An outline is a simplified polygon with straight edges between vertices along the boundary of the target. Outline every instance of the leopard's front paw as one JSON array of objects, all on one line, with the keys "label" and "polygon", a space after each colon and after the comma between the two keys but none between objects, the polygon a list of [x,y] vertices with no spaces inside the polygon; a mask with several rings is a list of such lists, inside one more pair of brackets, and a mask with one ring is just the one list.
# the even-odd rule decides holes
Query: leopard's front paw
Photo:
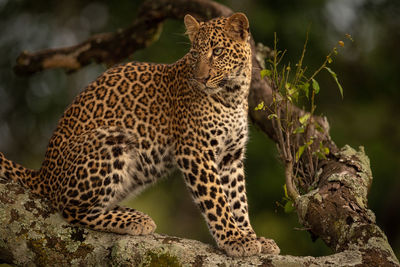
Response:
[{"label": "leopard's front paw", "polygon": [[268,239],[264,237],[258,237],[257,239],[261,244],[261,252],[265,254],[270,254],[277,255],[280,253],[280,249],[277,245],[275,241],[272,239]]},{"label": "leopard's front paw", "polygon": [[143,217],[137,220],[137,222],[128,223],[130,224],[128,226],[127,224],[128,233],[132,235],[147,235],[153,233],[157,227],[155,223],[152,219],[152,218],[147,215],[144,215]]},{"label": "leopard's front paw", "polygon": [[238,237],[238,238],[226,240],[221,247],[229,256],[237,257],[248,256],[256,255],[261,253],[261,244],[256,238],[250,237]]}]

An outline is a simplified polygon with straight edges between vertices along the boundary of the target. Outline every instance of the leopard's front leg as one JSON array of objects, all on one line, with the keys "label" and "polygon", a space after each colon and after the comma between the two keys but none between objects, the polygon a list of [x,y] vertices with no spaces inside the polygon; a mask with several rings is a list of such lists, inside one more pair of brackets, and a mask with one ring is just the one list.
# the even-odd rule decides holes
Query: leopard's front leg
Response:
[{"label": "leopard's front leg", "polygon": [[256,238],[261,243],[262,249],[261,248],[262,253],[271,254],[279,254],[280,250],[274,240],[261,237],[257,237],[250,223],[247,200],[245,179],[243,159],[243,148],[241,148],[231,153],[226,153],[222,158],[218,166],[221,179],[221,183],[231,209],[238,226],[241,229],[248,235]]},{"label": "leopard's front leg", "polygon": [[184,175],[185,181],[193,197],[195,202],[199,207],[218,246],[231,256],[249,256],[261,253],[261,243],[257,240],[256,236],[250,236],[238,226],[221,183],[221,178],[218,174],[217,166],[213,156],[207,152],[194,148],[193,144],[188,145],[182,144],[177,149],[176,159],[179,167]]}]

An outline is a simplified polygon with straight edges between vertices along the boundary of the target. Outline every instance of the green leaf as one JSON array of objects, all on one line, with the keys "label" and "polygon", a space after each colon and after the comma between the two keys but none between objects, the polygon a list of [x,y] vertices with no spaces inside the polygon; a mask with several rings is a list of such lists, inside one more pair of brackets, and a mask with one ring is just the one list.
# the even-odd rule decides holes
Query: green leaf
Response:
[{"label": "green leaf", "polygon": [[290,200],[286,202],[284,206],[284,212],[286,213],[290,213],[294,211],[295,209],[293,202],[293,201]]},{"label": "green leaf", "polygon": [[301,147],[300,145],[298,152],[297,150],[295,157],[296,155],[296,162],[298,162],[298,161],[302,155],[306,147],[306,145],[302,145]]},{"label": "green leaf", "polygon": [[299,118],[299,123],[300,121],[301,125],[303,125],[307,122],[310,117],[311,114],[310,113],[306,113],[306,114]]},{"label": "green leaf", "polygon": [[314,152],[313,151],[313,155],[318,157],[318,159],[323,160],[321,159],[326,159],[326,157],[322,152],[318,151]]},{"label": "green leaf", "polygon": [[321,125],[316,122],[315,123],[315,129],[321,133],[325,132],[324,131],[324,130]]},{"label": "green leaf", "polygon": [[301,126],[299,127],[293,131],[293,134],[303,133],[304,132],[304,128],[305,127]]},{"label": "green leaf", "polygon": [[270,120],[274,118],[278,119],[277,118],[277,114],[270,114],[270,116],[269,114],[267,118]]},{"label": "green leaf", "polygon": [[324,67],[331,75],[335,81],[338,87],[341,94],[343,100],[343,89],[338,80],[337,75],[336,73],[332,71],[329,67]]},{"label": "green leaf", "polygon": [[320,140],[319,147],[318,151],[313,152],[313,155],[318,157],[320,159],[326,159],[326,155],[330,154],[329,153],[329,148],[324,146]]},{"label": "green leaf", "polygon": [[[298,102],[298,98],[299,94],[298,88],[294,87],[290,87],[287,92],[289,94],[287,95],[289,100],[292,102],[291,98],[294,98],[296,102],[297,100]],[[290,96],[290,100],[289,98]]]},{"label": "green leaf", "polygon": [[312,80],[312,86],[315,93],[316,94],[318,94],[320,90],[320,88],[318,83],[313,77]]},{"label": "green leaf", "polygon": [[264,79],[265,76],[270,77],[272,73],[272,71],[267,69],[264,69],[260,71],[261,79]]},{"label": "green leaf", "polygon": [[299,148],[295,155],[295,159],[297,163],[298,161],[302,155],[305,149],[313,143],[313,140],[312,139],[308,141],[308,142],[301,146]]},{"label": "green leaf", "polygon": [[297,92],[297,88],[293,87],[289,89],[288,92],[289,95],[293,95]]},{"label": "green leaf", "polygon": [[328,147],[326,147],[321,143],[323,142],[320,142],[319,147],[320,152],[324,154],[325,155],[329,154],[330,151]]},{"label": "green leaf", "polygon": [[264,105],[264,104],[263,100],[262,102],[258,104],[255,108],[256,111],[259,110],[263,109]]},{"label": "green leaf", "polygon": [[311,138],[306,144],[306,146],[310,146],[313,142],[313,141]]},{"label": "green leaf", "polygon": [[301,90],[302,90],[304,91],[307,98],[308,100],[309,96],[309,88],[310,84],[308,82],[306,83],[305,83],[299,86]]}]

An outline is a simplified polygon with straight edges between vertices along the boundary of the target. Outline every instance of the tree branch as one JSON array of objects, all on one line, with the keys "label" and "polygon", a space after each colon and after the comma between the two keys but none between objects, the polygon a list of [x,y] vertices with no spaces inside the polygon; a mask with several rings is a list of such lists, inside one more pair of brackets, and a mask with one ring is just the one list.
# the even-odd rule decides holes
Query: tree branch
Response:
[{"label": "tree branch", "polygon": [[[357,151],[348,147],[339,150],[331,139],[329,133],[329,124],[324,117],[312,116],[312,120],[317,121],[324,131],[308,129],[310,134],[329,148],[330,153],[325,160],[319,162],[315,177],[316,188],[295,200],[299,220],[315,235],[321,237],[337,254],[322,258],[279,256],[263,256],[244,259],[232,259],[209,246],[193,241],[156,235],[145,237],[130,237],[96,232],[71,226],[63,222],[44,204],[11,183],[1,185],[0,197],[2,216],[1,236],[6,237],[0,245],[0,253],[3,260],[21,265],[30,262],[65,262],[70,252],[74,257],[76,263],[93,261],[102,264],[111,262],[120,264],[127,263],[131,264],[155,259],[176,260],[180,263],[199,266],[217,264],[221,262],[236,264],[270,264],[287,263],[291,260],[297,264],[339,265],[398,266],[399,264],[383,232],[376,224],[374,216],[367,206],[367,192],[372,180],[368,159],[363,150]],[[126,29],[115,33],[97,35],[76,46],[65,48],[46,50],[33,53],[24,52],[18,59],[15,69],[19,74],[29,74],[51,68],[63,68],[68,72],[77,70],[93,61],[113,64],[132,54],[135,50],[144,48],[157,39],[164,20],[169,18],[182,19],[185,14],[189,13],[202,20],[218,16],[227,16],[232,13],[230,9],[220,4],[205,0],[158,0],[144,2],[133,24]],[[249,114],[252,121],[276,143],[279,139],[270,120],[267,119],[268,111],[255,111],[254,107],[263,100],[268,107],[272,105],[272,89],[266,80],[262,80],[259,72],[262,68],[254,41],[251,39],[253,54],[253,68],[251,89],[249,99]],[[305,111],[293,106],[289,106],[297,118],[305,114]],[[8,196],[5,190],[13,190],[15,196]],[[23,218],[32,218],[34,222],[27,220]],[[38,219],[36,214],[43,214]]]},{"label": "tree branch", "polygon": [[230,257],[214,246],[208,245],[197,241],[157,234],[146,236],[130,236],[99,232],[70,225],[53,209],[47,201],[39,198],[12,181],[0,181],[0,262],[8,263],[20,266],[133,266],[220,266],[287,266],[295,264],[299,266],[355,266],[362,263],[362,254],[357,251],[347,251],[324,257],[302,257],[271,255],[263,255],[255,257],[235,258]]},{"label": "tree branch", "polygon": [[162,22],[169,18],[178,19],[182,19],[185,14],[189,13],[197,15],[196,17],[202,20],[219,16],[227,16],[233,12],[230,9],[224,6],[214,2],[205,0],[194,0],[190,1],[180,0],[173,1],[169,0],[160,0],[158,1],[144,1],[140,9],[137,16],[131,26],[113,33],[106,33],[94,35],[82,43],[74,46],[62,48],[48,49],[36,52],[29,52],[25,51],[20,54],[17,60],[14,70],[18,75],[28,75],[48,69],[57,68],[61,68],[69,73],[77,70],[93,62],[113,65],[132,55],[136,51],[146,47],[158,40],[162,27]]}]

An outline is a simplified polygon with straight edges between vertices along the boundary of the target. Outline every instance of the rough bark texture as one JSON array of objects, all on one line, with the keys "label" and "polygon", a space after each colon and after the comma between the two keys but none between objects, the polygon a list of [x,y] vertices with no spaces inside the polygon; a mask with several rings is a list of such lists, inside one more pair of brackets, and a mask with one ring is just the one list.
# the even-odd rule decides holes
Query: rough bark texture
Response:
[{"label": "rough bark texture", "polygon": [[197,241],[157,234],[146,236],[130,236],[99,232],[73,226],[65,222],[59,214],[51,208],[47,201],[39,198],[17,184],[13,182],[0,181],[0,261],[20,266],[139,266],[277,266],[360,266],[363,262],[362,252],[355,250],[350,250],[324,257],[304,257],[263,255],[244,258],[231,258],[214,246],[208,245]]},{"label": "rough bark texture", "polygon": [[[170,266],[178,265],[213,266],[219,264],[238,265],[287,266],[309,266],[314,264],[320,266],[400,266],[382,230],[376,225],[373,212],[367,208],[367,194],[372,178],[369,161],[362,148],[358,152],[347,146],[339,150],[329,136],[329,125],[326,118],[313,116],[313,120],[318,121],[324,130],[310,133],[330,148],[329,158],[319,164],[319,171],[317,176],[316,189],[295,199],[299,219],[310,232],[324,240],[337,254],[325,257],[262,256],[237,259],[230,258],[212,246],[185,239],[163,236],[157,234],[144,237],[134,237],[96,232],[68,225],[43,201],[36,198],[17,185],[10,182],[0,184],[0,259],[18,265],[29,265],[33,263],[37,265],[53,264],[62,265],[105,265],[142,264],[147,265],[164,263]],[[36,53],[23,52],[18,59],[15,69],[19,74],[28,74],[51,68],[63,68],[68,72],[77,70],[93,61],[113,64],[130,55],[136,50],[147,46],[157,39],[164,20],[169,18],[182,19],[185,14],[189,13],[200,19],[207,19],[218,16],[226,16],[232,13],[230,9],[212,1],[200,0],[158,0],[144,2],[133,24],[125,30],[95,36],[83,43],[73,47],[41,51]],[[272,90],[266,80],[261,80],[259,72],[261,66],[257,58],[256,47],[252,41],[254,67],[249,102],[251,120],[273,140],[278,141],[266,111],[254,111],[254,107],[263,100],[269,106],[272,102]],[[295,107],[290,108],[300,116],[306,112]]]}]

